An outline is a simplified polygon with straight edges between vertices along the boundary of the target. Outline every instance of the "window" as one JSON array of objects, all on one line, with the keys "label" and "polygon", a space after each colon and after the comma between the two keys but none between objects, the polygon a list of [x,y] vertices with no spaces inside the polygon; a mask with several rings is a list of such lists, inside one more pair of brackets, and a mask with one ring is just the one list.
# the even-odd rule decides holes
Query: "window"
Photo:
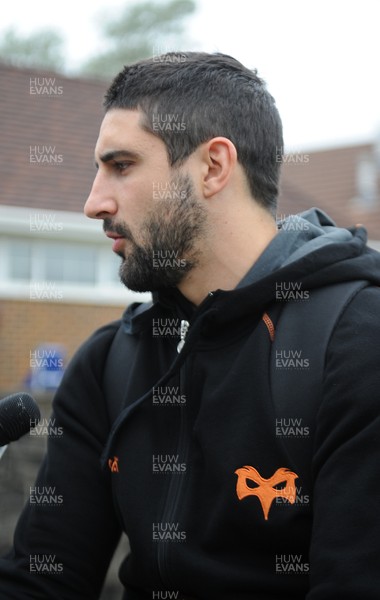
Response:
[{"label": "window", "polygon": [[96,281],[96,267],[97,249],[84,246],[77,244],[52,244],[45,256],[45,279],[49,281],[66,282],[84,284],[94,284]]},{"label": "window", "polygon": [[378,172],[376,163],[372,155],[368,153],[363,153],[358,159],[356,167],[356,184],[358,195],[354,200],[361,207],[359,208],[370,210],[377,207],[379,195],[378,188]]},{"label": "window", "polygon": [[20,239],[9,242],[9,258],[8,262],[9,268],[9,278],[15,280],[29,280],[31,277],[31,242]]},{"label": "window", "polygon": [[16,207],[0,206],[0,298],[54,301],[108,305],[124,305],[130,302],[151,300],[151,294],[133,292],[129,290],[120,282],[119,275],[120,257],[112,252],[110,241],[106,239],[99,229],[99,223],[88,222],[82,214],[46,211],[36,213],[25,207]]},{"label": "window", "polygon": [[8,239],[8,279],[18,281],[42,280],[85,285],[97,283],[97,266],[99,250],[98,246],[66,242],[38,241],[24,240],[20,238]]}]

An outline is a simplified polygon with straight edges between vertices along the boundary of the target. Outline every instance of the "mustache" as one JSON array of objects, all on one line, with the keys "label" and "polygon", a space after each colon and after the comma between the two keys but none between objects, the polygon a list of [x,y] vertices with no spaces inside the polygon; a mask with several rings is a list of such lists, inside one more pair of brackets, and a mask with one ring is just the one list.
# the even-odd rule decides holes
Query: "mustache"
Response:
[{"label": "mustache", "polygon": [[133,236],[128,226],[123,223],[115,223],[109,218],[105,218],[103,222],[103,228],[104,232],[114,233],[130,241],[134,241]]}]

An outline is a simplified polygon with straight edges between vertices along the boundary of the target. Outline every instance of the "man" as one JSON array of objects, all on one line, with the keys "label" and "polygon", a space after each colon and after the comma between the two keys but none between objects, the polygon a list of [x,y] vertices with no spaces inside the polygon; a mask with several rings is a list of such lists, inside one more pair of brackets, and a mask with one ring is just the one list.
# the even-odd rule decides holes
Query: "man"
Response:
[{"label": "man", "polygon": [[[16,530],[14,552],[1,561],[0,599],[97,599],[109,561],[122,530],[129,536],[131,551],[119,570],[127,599],[184,598],[231,600],[377,598],[380,587],[378,548],[379,454],[380,324],[379,313],[380,255],[367,248],[364,228],[339,229],[318,209],[276,227],[275,214],[282,143],[281,124],[277,109],[262,80],[231,57],[220,54],[172,53],[128,66],[117,76],[106,95],[104,118],[94,153],[98,171],[84,211],[89,217],[103,220],[104,230],[121,258],[120,277],[130,289],[153,292],[153,306],[134,305],[125,312],[122,325],[116,322],[94,333],[71,361],[54,401],[54,417],[65,433],[62,439],[50,439],[47,456],[37,480],[39,486],[54,485],[64,499],[60,512],[26,507]],[[364,281],[342,306],[325,349],[307,338],[313,320],[322,332],[325,325],[320,313],[304,313],[323,287],[334,310],[333,283]],[[314,390],[312,359],[287,343],[289,334],[326,362]],[[293,386],[282,394],[286,403],[279,413],[275,386],[283,371],[294,369]],[[298,319],[290,318],[286,288],[290,281],[301,294]],[[61,569],[38,574],[33,566],[40,556],[52,556]],[[275,347],[282,328],[286,346]],[[309,406],[314,395],[318,401],[314,414]],[[272,348],[277,347],[274,370]]]}]

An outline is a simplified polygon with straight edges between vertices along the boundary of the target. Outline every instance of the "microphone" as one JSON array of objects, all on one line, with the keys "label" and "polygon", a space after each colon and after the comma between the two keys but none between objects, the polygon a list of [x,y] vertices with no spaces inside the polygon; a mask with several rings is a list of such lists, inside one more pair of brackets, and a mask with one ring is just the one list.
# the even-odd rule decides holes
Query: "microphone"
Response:
[{"label": "microphone", "polygon": [[0,401],[0,447],[5,446],[9,443],[17,440],[24,435],[31,429],[36,426],[40,419],[40,411],[33,397],[26,393],[21,392],[10,395]]}]

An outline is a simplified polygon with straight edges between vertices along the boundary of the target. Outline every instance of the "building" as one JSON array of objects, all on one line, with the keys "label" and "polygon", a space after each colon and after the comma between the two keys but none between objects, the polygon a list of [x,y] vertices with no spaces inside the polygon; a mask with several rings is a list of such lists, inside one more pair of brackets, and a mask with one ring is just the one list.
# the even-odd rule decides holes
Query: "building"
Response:
[{"label": "building", "polygon": [[368,231],[369,245],[380,250],[380,138],[376,143],[326,149],[317,151],[289,154],[284,157],[278,213],[280,219],[286,215],[300,212],[314,206],[319,207],[330,215],[339,226],[347,227],[360,223],[364,225]]},{"label": "building", "polygon": [[102,103],[106,83],[64,77],[53,73],[27,69],[17,69],[3,64],[0,68],[1,90],[0,111],[1,115],[0,164],[1,189],[0,196],[0,328],[2,341],[0,368],[0,388],[2,392],[18,389],[36,381],[36,371],[44,364],[56,365],[67,362],[81,342],[96,328],[119,317],[129,302],[150,296],[129,293],[118,280],[118,265],[121,260],[112,253],[110,242],[102,232],[101,223],[87,219],[82,212],[95,172],[93,153],[103,112]]}]

